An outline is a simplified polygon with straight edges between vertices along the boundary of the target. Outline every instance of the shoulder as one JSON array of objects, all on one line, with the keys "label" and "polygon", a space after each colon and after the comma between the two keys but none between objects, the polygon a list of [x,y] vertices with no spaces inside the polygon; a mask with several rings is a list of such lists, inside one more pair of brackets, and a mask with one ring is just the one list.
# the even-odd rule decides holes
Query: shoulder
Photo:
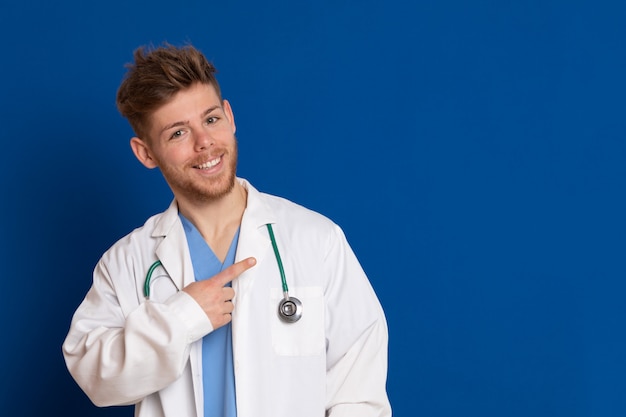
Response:
[{"label": "shoulder", "polygon": [[255,188],[247,180],[241,179],[240,180],[248,192],[248,203],[247,212],[252,221],[257,224],[273,223],[284,230],[288,229],[301,236],[307,236],[302,234],[331,236],[336,234],[340,229],[338,225],[327,216],[288,199],[277,195],[265,192],[261,192]]},{"label": "shoulder", "polygon": [[337,227],[336,223],[325,215],[282,197],[265,193],[260,193],[261,197],[270,208],[277,218],[279,223],[287,223],[292,227],[310,229],[329,232]]},{"label": "shoulder", "polygon": [[342,228],[327,216],[285,198],[267,194],[260,194],[271,211],[275,220],[274,225],[274,231],[284,246],[289,247],[290,252],[300,252],[314,258],[317,253],[323,260],[331,253],[345,248],[348,244]]},{"label": "shoulder", "polygon": [[162,240],[163,235],[157,231],[162,228],[164,220],[171,216],[168,214],[169,210],[151,216],[140,226],[134,229],[114,243],[102,256],[102,260],[107,261],[112,261],[117,259],[118,261],[127,260],[140,254],[145,254],[153,253],[156,245]]}]

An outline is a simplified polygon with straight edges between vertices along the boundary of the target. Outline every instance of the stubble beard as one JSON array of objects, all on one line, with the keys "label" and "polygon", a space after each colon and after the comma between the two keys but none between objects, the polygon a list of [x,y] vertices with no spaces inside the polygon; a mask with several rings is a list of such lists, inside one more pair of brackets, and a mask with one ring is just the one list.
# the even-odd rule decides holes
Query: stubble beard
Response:
[{"label": "stubble beard", "polygon": [[227,169],[217,177],[203,180],[201,182],[195,181],[190,178],[183,175],[176,171],[161,167],[162,173],[170,187],[183,195],[187,200],[199,203],[205,203],[218,200],[229,194],[234,189],[236,178],[236,170],[238,155],[237,143],[235,141],[233,152],[224,156],[230,156]]}]

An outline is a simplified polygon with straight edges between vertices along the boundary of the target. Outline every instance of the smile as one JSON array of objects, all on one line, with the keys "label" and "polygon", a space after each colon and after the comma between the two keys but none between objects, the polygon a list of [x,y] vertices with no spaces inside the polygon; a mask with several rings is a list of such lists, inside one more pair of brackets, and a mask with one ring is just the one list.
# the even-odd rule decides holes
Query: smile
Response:
[{"label": "smile", "polygon": [[195,166],[195,168],[202,169],[208,169],[213,167],[218,164],[221,160],[221,157],[218,157],[214,159],[199,165]]}]

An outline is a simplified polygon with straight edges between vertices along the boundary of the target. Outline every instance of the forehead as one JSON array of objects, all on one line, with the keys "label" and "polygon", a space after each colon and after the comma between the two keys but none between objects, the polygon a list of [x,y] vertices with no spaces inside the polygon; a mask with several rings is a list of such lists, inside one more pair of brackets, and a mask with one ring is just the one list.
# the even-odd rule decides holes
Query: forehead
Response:
[{"label": "forehead", "polygon": [[222,105],[221,101],[214,87],[210,84],[203,84],[197,83],[186,89],[177,92],[169,100],[152,112],[150,119],[150,130],[160,129],[173,123],[186,122],[202,116],[203,113],[209,108]]}]

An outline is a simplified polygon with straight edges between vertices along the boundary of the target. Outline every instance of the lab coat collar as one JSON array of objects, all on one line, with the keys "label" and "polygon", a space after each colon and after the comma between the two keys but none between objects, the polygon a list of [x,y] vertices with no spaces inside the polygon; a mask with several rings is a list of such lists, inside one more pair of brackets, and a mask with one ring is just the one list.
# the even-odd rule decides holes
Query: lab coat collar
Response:
[{"label": "lab coat collar", "polygon": [[266,228],[266,224],[272,224],[276,223],[276,218],[273,212],[263,198],[261,193],[252,186],[249,182],[244,179],[238,178],[239,183],[247,190],[247,205],[242,220],[240,228],[240,236],[236,256],[236,261],[242,260],[248,257],[255,257],[259,263],[262,260],[271,244],[268,233]]},{"label": "lab coat collar", "polygon": [[247,190],[247,203],[242,222],[246,221],[258,228],[262,227],[269,223],[272,224],[276,222],[276,218],[273,212],[263,198],[261,193],[246,180],[241,178],[238,178],[239,183]]},{"label": "lab coat collar", "polygon": [[195,280],[193,269],[186,240],[186,236],[178,214],[178,204],[174,199],[168,208],[156,221],[152,236],[153,238],[162,240],[157,245],[155,251],[157,257],[179,290]]}]

